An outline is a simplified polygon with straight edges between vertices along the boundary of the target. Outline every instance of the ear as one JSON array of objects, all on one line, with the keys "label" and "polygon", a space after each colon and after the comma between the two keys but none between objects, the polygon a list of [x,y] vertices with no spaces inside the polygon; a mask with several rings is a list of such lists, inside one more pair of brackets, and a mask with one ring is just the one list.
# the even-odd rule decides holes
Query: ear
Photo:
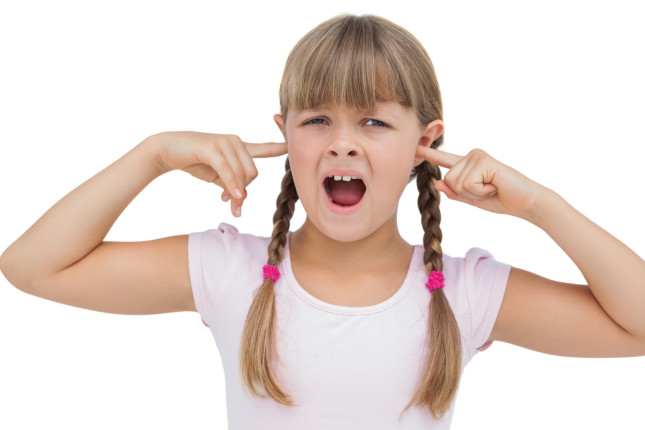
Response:
[{"label": "ear", "polygon": [[[443,133],[444,129],[444,125],[443,121],[438,119],[433,121],[428,124],[422,129],[422,133],[419,140],[418,145],[428,147]],[[414,157],[414,165],[415,167],[422,163],[425,159],[418,157]]]},{"label": "ear", "polygon": [[275,122],[279,128],[286,142],[286,135],[285,122],[283,116],[280,114],[275,114],[273,118]]}]

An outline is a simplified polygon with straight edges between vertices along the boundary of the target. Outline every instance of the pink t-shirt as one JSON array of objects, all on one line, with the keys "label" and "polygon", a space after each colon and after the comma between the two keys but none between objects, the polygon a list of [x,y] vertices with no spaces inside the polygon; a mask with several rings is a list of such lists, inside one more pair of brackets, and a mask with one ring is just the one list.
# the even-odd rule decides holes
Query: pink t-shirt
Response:
[{"label": "pink t-shirt", "polygon": [[[243,388],[239,374],[239,352],[244,323],[255,292],[262,281],[262,267],[266,262],[269,239],[240,233],[230,225],[223,224],[216,229],[190,235],[189,244],[190,275],[196,307],[203,321],[211,330],[220,353],[225,373],[229,430],[389,429],[424,430],[449,428],[454,405],[442,420],[434,420],[425,408],[413,407],[400,417],[401,413],[416,391],[427,355],[424,351],[428,320],[430,294],[424,284],[427,280],[422,260],[423,247],[415,247],[406,279],[395,294],[379,304],[365,307],[344,307],[323,302],[306,292],[297,282],[292,272],[288,245],[279,268],[281,275],[275,289],[277,326],[276,335],[279,360],[273,364],[281,388],[296,402],[296,406],[284,406],[268,398],[249,396]],[[485,347],[502,302],[510,267],[494,260],[486,251],[474,247],[462,258],[444,257],[445,292],[457,321],[462,337],[462,369],[480,348]]]}]

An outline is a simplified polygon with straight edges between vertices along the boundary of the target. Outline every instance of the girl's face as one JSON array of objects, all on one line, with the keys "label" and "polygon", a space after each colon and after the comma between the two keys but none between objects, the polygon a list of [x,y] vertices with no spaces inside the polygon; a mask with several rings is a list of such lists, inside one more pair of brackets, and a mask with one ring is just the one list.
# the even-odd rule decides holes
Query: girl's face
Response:
[{"label": "girl's face", "polygon": [[414,156],[418,145],[429,146],[443,131],[443,121],[436,120],[424,127],[420,125],[414,111],[395,102],[384,102],[377,105],[374,111],[370,112],[327,105],[305,110],[288,111],[286,124],[281,115],[276,115],[275,119],[287,141],[292,173],[297,191],[308,218],[320,232],[335,240],[346,242],[355,241],[368,236],[395,216],[399,199],[408,181],[411,169],[423,160]]}]

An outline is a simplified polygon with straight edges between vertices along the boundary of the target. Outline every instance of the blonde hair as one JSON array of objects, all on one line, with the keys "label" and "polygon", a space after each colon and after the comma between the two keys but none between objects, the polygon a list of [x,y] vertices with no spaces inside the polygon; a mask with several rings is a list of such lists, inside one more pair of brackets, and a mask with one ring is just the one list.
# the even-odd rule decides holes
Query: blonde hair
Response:
[{"label": "blonde hair", "polygon": [[[372,109],[380,101],[395,101],[414,110],[421,126],[442,118],[442,105],[439,87],[431,60],[420,42],[405,29],[381,17],[344,15],[324,22],[312,30],[295,45],[287,60],[280,88],[281,115],[286,119],[289,109],[307,109],[327,103],[349,108]],[[416,405],[426,407],[435,418],[441,417],[450,408],[458,387],[461,368],[461,345],[459,329],[443,290],[438,288],[432,292],[429,308],[427,364],[418,389],[402,413]],[[240,369],[242,381],[254,396],[267,395],[284,405],[293,405],[293,401],[280,387],[273,373],[271,364],[276,357],[274,330],[275,312],[273,281],[266,278],[255,298],[247,316],[241,345]],[[440,225],[439,194],[432,184],[442,177],[437,166],[425,161],[411,172],[410,179],[416,177],[419,194],[418,202],[424,234],[424,261],[426,272],[443,269]],[[268,264],[277,266],[282,260],[291,218],[298,197],[287,158],[281,192],[277,200],[272,237],[268,249]],[[443,134],[431,144],[436,148],[443,143]]]}]

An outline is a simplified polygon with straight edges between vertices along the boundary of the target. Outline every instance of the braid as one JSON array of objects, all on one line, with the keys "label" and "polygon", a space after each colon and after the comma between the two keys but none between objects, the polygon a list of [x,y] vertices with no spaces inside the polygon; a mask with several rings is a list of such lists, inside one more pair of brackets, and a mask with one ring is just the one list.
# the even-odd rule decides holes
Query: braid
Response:
[{"label": "braid", "polygon": [[[450,407],[457,391],[461,369],[461,343],[459,329],[443,289],[439,288],[432,291],[429,314],[428,337],[430,344],[427,364],[419,388],[403,413],[413,405],[426,406],[435,418],[443,416]],[[419,191],[418,206],[421,213],[424,232],[424,262],[427,273],[443,270],[441,241],[443,236],[440,227],[439,193],[434,187],[434,183],[441,179],[441,172],[437,166],[424,161],[416,170],[417,175],[417,186]],[[433,147],[439,146],[442,142],[438,140],[433,143]]]},{"label": "braid", "polygon": [[[283,405],[293,405],[290,397],[280,388],[274,375],[271,364],[275,353],[275,334],[274,330],[275,314],[274,281],[270,278],[266,278],[259,289],[252,303],[246,320],[242,339],[240,355],[240,373],[244,384],[254,396],[263,396],[261,389],[270,397]],[[268,265],[278,266],[284,257],[284,251],[291,220],[298,197],[290,168],[288,157],[285,164],[285,174],[282,181],[280,193],[276,201],[276,211],[273,218],[274,226],[270,243],[268,249]]]},{"label": "braid", "polygon": [[438,166],[425,162],[418,168],[417,185],[419,192],[418,203],[418,207],[421,214],[421,221],[424,232],[423,242],[424,246],[424,263],[426,266],[426,270],[429,274],[433,270],[441,271],[443,268],[441,243],[442,239],[442,232],[440,227],[441,215],[439,207],[440,199],[439,191],[434,188],[434,183],[441,178],[441,173]]},{"label": "braid", "polygon": [[273,228],[272,237],[268,249],[268,260],[267,264],[274,265],[278,265],[282,260],[286,243],[287,233],[289,231],[290,223],[298,197],[290,167],[289,159],[287,158],[285,164],[285,173],[281,185],[281,190],[276,201],[276,209],[273,219]]}]

